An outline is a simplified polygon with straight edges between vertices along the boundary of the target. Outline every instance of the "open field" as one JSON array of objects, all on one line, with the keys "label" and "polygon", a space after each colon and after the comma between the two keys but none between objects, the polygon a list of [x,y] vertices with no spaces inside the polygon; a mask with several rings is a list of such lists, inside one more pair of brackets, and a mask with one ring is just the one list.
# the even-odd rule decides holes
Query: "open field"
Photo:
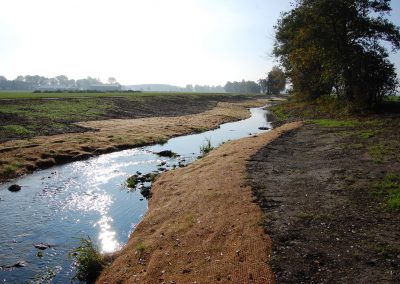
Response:
[{"label": "open field", "polygon": [[214,94],[183,93],[43,93],[10,93],[0,93],[0,142],[20,138],[30,138],[40,135],[51,135],[72,132],[84,132],[90,129],[73,124],[77,122],[120,118],[125,119],[160,116],[174,116],[198,113],[208,110],[216,106],[217,102],[237,102],[262,97],[258,95]]},{"label": "open field", "polygon": [[200,93],[190,92],[186,93],[182,92],[81,92],[48,92],[40,93],[12,91],[0,91],[0,99],[40,99],[47,98],[45,99],[58,98],[94,98],[117,97],[134,98],[143,97],[170,97],[179,96],[192,97],[225,96],[242,96],[242,94],[226,93]]}]

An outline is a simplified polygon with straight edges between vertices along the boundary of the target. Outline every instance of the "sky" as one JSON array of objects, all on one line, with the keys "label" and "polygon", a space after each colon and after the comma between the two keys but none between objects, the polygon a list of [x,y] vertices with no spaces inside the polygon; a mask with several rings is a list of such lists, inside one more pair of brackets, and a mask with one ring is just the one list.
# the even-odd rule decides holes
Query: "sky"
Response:
[{"label": "sky", "polygon": [[[0,15],[0,74],[9,79],[14,79],[19,75],[39,75],[49,77],[64,75],[74,79],[93,77],[106,81],[108,77],[114,77],[122,84],[143,84],[158,83],[182,86],[189,84],[212,85],[224,85],[227,81],[256,80],[265,76],[277,62],[271,55],[274,38],[274,26],[282,11],[290,11],[290,0],[138,0],[2,0]],[[392,4],[393,10],[391,20],[400,26],[400,1],[394,0]],[[400,71],[400,53],[391,57]]]}]

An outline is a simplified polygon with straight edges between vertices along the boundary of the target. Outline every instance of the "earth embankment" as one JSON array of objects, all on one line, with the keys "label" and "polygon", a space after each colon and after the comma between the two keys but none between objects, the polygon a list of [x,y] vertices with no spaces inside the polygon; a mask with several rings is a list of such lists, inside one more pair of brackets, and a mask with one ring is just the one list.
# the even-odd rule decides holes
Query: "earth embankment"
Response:
[{"label": "earth embankment", "polygon": [[137,226],[128,243],[117,255],[112,265],[105,270],[98,280],[98,283],[273,283],[274,277],[268,264],[271,245],[269,237],[265,235],[261,226],[262,214],[252,194],[251,188],[246,181],[246,161],[262,147],[286,132],[301,126],[297,121],[258,136],[226,143],[199,160],[185,168],[174,170],[161,175],[154,183],[152,188],[153,196],[149,202],[149,209],[144,218]]}]

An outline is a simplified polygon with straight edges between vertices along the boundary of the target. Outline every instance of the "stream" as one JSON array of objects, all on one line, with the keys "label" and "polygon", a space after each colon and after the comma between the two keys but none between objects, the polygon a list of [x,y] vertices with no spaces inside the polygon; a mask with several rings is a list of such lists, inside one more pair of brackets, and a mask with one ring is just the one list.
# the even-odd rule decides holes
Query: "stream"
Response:
[{"label": "stream", "polygon": [[[217,129],[197,134],[182,136],[170,139],[167,143],[116,152],[35,172],[8,183],[0,184],[0,281],[7,283],[69,283],[74,275],[74,267],[68,255],[71,250],[79,245],[79,238],[90,237],[102,252],[112,252],[121,248],[127,241],[130,235],[147,211],[147,201],[138,190],[127,189],[126,179],[137,172],[144,174],[171,169],[191,163],[200,156],[200,148],[208,139],[215,148],[222,143],[268,131],[272,127],[267,117],[269,112],[261,108],[252,108],[250,118],[236,122],[223,124]],[[155,153],[165,150],[171,150],[180,156],[173,158],[161,157]],[[18,184],[23,188],[18,192],[9,192],[8,187],[12,184]],[[36,248],[38,244],[45,244],[45,249]]]}]

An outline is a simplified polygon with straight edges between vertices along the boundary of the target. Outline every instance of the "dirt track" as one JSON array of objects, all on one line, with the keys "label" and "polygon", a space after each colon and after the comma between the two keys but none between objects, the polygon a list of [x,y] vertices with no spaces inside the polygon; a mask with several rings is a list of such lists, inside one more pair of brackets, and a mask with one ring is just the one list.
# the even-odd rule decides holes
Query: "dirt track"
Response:
[{"label": "dirt track", "polygon": [[[398,212],[389,210],[384,207],[384,198],[378,196],[379,185],[390,172],[400,174],[400,149],[399,118],[390,118],[383,121],[365,121],[353,127],[326,128],[313,124],[309,124],[295,131],[288,133],[261,149],[248,164],[249,177],[254,191],[264,212],[265,231],[273,240],[271,264],[278,283],[400,283],[400,217]],[[371,155],[371,149],[384,149],[380,160]],[[363,133],[370,134],[363,137]]]},{"label": "dirt track", "polygon": [[252,195],[251,189],[246,183],[246,161],[261,147],[286,131],[299,127],[302,123],[292,123],[259,136],[226,143],[203,158],[184,168],[168,172],[157,179],[152,188],[153,196],[149,203],[149,210],[130,238],[127,244],[110,267],[106,269],[99,279],[97,283],[272,283],[274,277],[267,263],[270,250],[270,240],[264,233],[260,224],[262,214]]}]

